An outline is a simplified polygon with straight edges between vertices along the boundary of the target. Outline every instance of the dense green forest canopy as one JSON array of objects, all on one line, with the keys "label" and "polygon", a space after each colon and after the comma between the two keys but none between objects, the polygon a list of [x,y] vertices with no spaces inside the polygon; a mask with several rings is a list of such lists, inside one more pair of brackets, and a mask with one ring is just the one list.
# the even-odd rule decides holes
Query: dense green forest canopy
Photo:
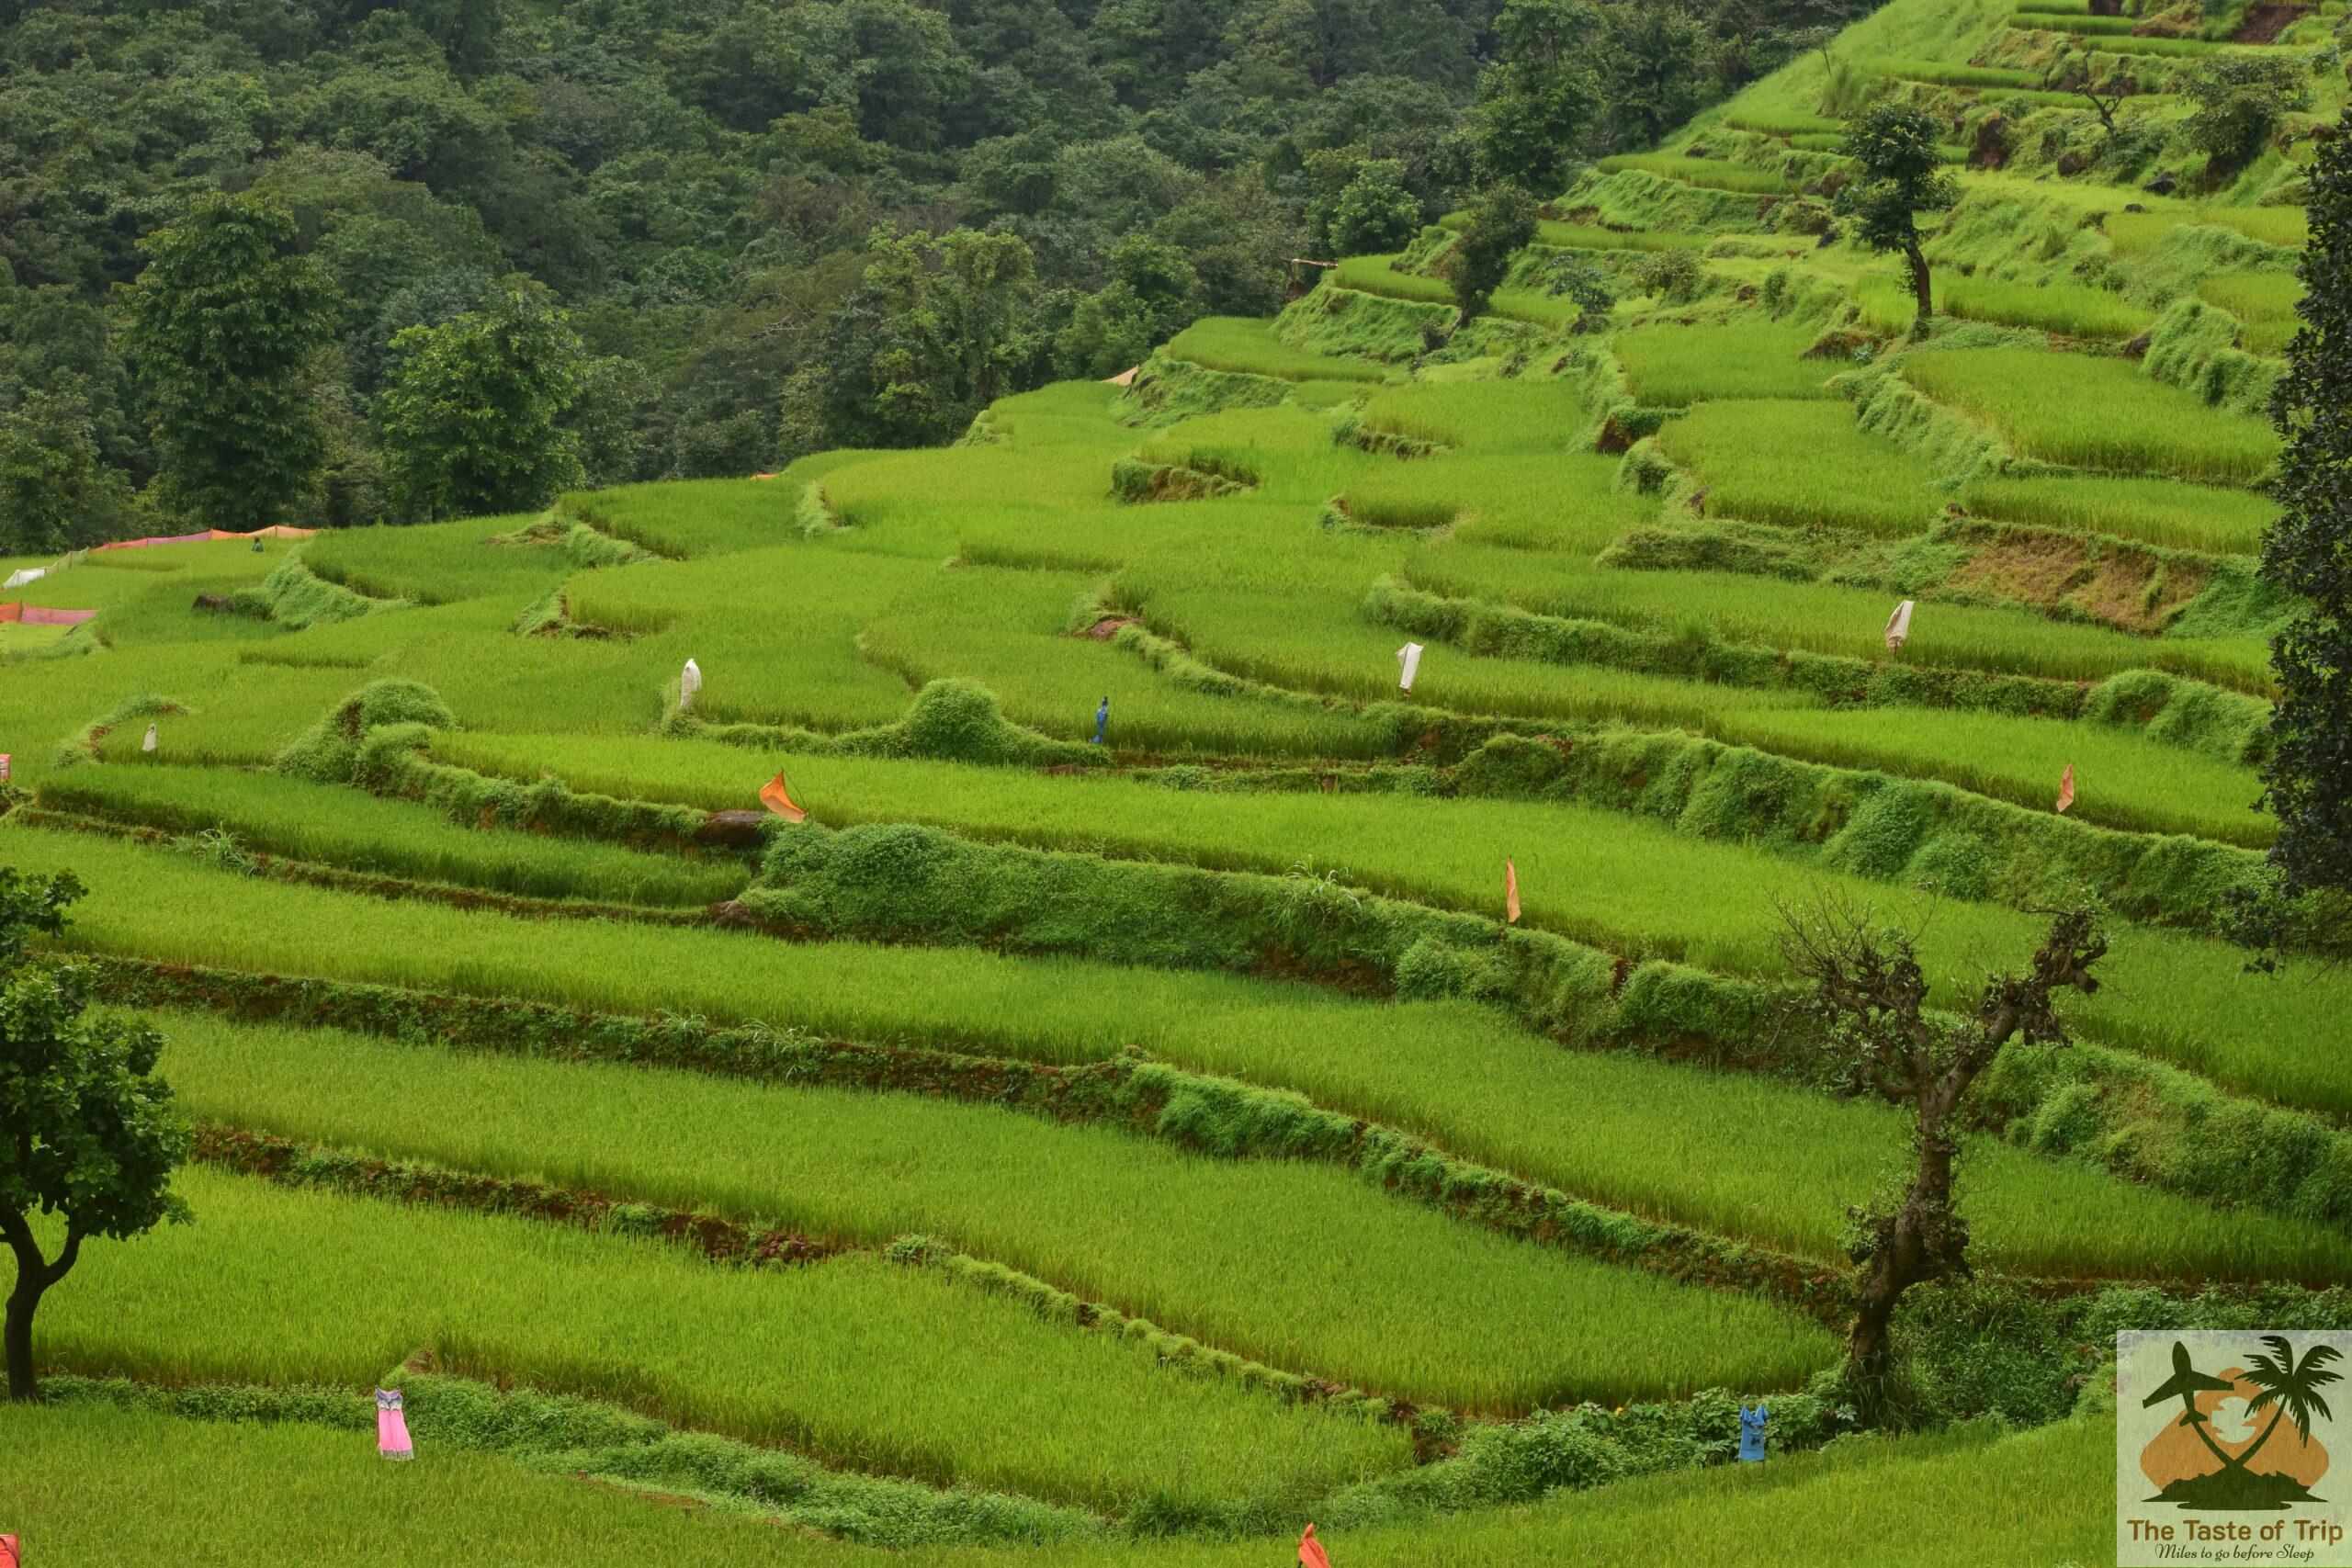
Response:
[{"label": "dense green forest canopy", "polygon": [[1849,0],[540,0],[479,5],[452,0],[214,0],[214,4],[0,4],[0,550],[36,550],[175,525],[208,509],[154,479],[177,452],[158,405],[186,393],[184,364],[140,365],[131,299],[155,240],[212,191],[260,204],[234,221],[244,239],[292,220],[277,268],[324,272],[323,321],[288,320],[274,352],[319,339],[294,387],[318,418],[284,516],[329,525],[426,515],[413,455],[386,454],[388,394],[412,357],[446,364],[453,350],[401,333],[467,319],[476,338],[519,297],[544,299],[579,340],[577,363],[553,367],[571,461],[588,482],[752,472],[827,446],[912,444],[953,437],[986,399],[1057,377],[1111,375],[1199,313],[1270,313],[1284,295],[1288,257],[1398,244],[1480,185],[1510,179],[1543,194],[1583,156],[1645,142],[1860,7]]}]

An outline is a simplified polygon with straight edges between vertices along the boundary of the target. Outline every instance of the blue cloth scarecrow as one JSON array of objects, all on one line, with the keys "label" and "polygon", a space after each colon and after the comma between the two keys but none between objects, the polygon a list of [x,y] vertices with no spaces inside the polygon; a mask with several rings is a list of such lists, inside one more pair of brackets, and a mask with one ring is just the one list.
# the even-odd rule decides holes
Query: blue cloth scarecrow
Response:
[{"label": "blue cloth scarecrow", "polygon": [[1737,1459],[1745,1462],[1761,1462],[1765,1457],[1766,1427],[1769,1416],[1768,1407],[1760,1403],[1752,1408],[1742,1404],[1739,1412],[1740,1434]]},{"label": "blue cloth scarecrow", "polygon": [[1110,705],[1107,694],[1102,700],[1096,716],[1097,723],[1096,730],[1090,744],[1103,744],[1110,711]]}]

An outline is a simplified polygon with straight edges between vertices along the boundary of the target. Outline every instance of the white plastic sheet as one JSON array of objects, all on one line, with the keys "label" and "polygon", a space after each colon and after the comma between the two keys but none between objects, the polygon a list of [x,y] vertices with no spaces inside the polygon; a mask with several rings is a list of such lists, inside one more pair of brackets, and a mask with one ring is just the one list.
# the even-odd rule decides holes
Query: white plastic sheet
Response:
[{"label": "white plastic sheet", "polygon": [[682,713],[690,711],[695,696],[703,685],[703,677],[696,661],[691,658],[685,661],[681,674],[679,706]]},{"label": "white plastic sheet", "polygon": [[1891,650],[1902,649],[1907,639],[1915,602],[1906,598],[1899,604],[1890,617],[1885,629],[1885,645]]},{"label": "white plastic sheet", "polygon": [[46,568],[28,568],[17,570],[7,577],[4,582],[0,582],[0,591],[14,589],[41,579],[48,572]]},{"label": "white plastic sheet", "polygon": [[1409,693],[1417,674],[1418,667],[1424,650],[1423,645],[1408,641],[1398,651],[1400,665],[1400,690]]},{"label": "white plastic sheet", "polygon": [[158,732],[156,724],[151,723],[146,729],[141,747],[143,752],[155,752],[158,749]]}]

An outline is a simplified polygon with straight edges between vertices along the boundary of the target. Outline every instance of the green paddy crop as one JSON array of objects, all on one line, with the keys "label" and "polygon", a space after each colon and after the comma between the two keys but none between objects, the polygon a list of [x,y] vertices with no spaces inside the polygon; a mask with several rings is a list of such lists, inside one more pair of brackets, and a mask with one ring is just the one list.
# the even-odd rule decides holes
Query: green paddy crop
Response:
[{"label": "green paddy crop", "polygon": [[1068,635],[1069,608],[1094,585],[1076,576],[971,568],[949,573],[920,607],[874,620],[859,635],[865,656],[900,676],[909,690],[951,673],[978,679],[1001,694],[1008,717],[1068,740],[1091,739],[1100,702],[1111,703],[1110,742],[1122,750],[1206,754],[1376,756],[1391,749],[1385,731],[1351,712],[1264,692],[1195,690],[1163,675],[1140,658],[1111,643]]},{"label": "green paddy crop", "polygon": [[1736,110],[1725,115],[1722,122],[1728,128],[1767,135],[1791,137],[1799,135],[1835,133],[1843,130],[1843,119],[1830,116],[1793,111]]},{"label": "green paddy crop", "polygon": [[2298,306],[2305,292],[2302,281],[2290,273],[2237,271],[2213,273],[2197,280],[2198,296],[2236,316],[2245,325],[2242,342],[2248,352],[2277,355],[2302,324]]},{"label": "green paddy crop", "polygon": [[2263,532],[2277,513],[2276,504],[2256,491],[2202,485],[2162,478],[2104,476],[2038,476],[1975,480],[1965,487],[1961,497],[1969,510],[1981,515],[2143,539],[2154,544],[2221,553],[2249,553],[2258,547]]},{"label": "green paddy crop", "polygon": [[[896,806],[897,812],[1034,843],[1277,874],[1307,863],[1376,892],[1454,909],[1494,908],[1500,860],[1514,855],[1530,922],[1617,952],[1679,960],[1727,974],[1779,974],[1776,906],[1819,886],[1891,910],[1918,903],[1911,894],[1756,847],[1681,836],[1668,823],[1566,803],[1184,792],[1118,781],[1052,780],[991,831],[979,806],[1002,788],[982,769],[962,788],[964,815],[949,818]],[[972,1006],[956,1007],[910,953],[837,942],[814,950],[714,934],[578,927],[560,950],[523,941],[518,924],[406,906],[383,906],[367,918],[373,928],[472,919],[438,935],[280,951],[280,962],[356,979],[480,992],[495,982],[543,999],[636,1014],[696,1006],[696,989],[653,957],[674,942],[702,976],[698,1006],[714,1017],[794,1022],[865,1036],[964,1040],[1069,1061],[1149,1037],[1139,1011],[1102,1019],[1093,1004],[1058,994],[1057,964],[958,952],[929,954]],[[2084,1029],[2287,1104],[2352,1110],[2352,1069],[2323,1047],[2351,979],[2330,973],[2277,985],[2245,974],[2243,953],[2217,942],[2132,926],[2109,959],[2106,990],[2075,1012]],[[221,931],[189,931],[140,914],[129,894],[94,898],[75,940],[100,949],[254,969],[266,961]],[[1946,901],[1937,907],[1927,949],[1942,997],[1959,997],[1979,971],[1975,955],[2030,951],[2042,928],[2035,917],[1989,904]],[[156,879],[158,855],[28,830],[16,852],[30,863],[85,863]],[[794,766],[800,798],[833,820],[868,819],[840,809],[821,771],[854,760],[809,759]],[[531,741],[535,761],[585,789],[604,786],[594,747],[574,750],[589,766],[574,770],[554,739]],[[194,880],[187,897],[247,897],[233,880],[192,865],[169,874]],[[1176,999],[1207,976],[1152,976],[1150,987],[1173,987],[1157,1029],[1205,1001]],[[267,898],[323,899],[324,908],[369,909],[368,901],[306,888],[270,888]],[[478,931],[464,965],[430,949]],[[591,940],[610,956],[602,965],[574,963]],[[515,946],[489,970],[489,938]]]},{"label": "green paddy crop", "polygon": [[2265,420],[2210,408],[2192,393],[2155,381],[2129,361],[2081,354],[2053,354],[2018,347],[1925,351],[1905,359],[1903,375],[1924,392],[1985,420],[2026,456],[2077,467],[2226,483],[2246,483],[2261,476],[2277,452],[2277,438]]},{"label": "green paddy crop", "polygon": [[66,637],[73,628],[61,625],[26,625],[16,623],[0,623],[0,657],[43,651]]},{"label": "green paddy crop", "polygon": [[[615,1556],[679,1568],[759,1568],[804,1560],[839,1565],[847,1548],[723,1509],[668,1507],[636,1495],[526,1467],[500,1455],[442,1448],[429,1427],[418,1434],[424,1459],[413,1465],[385,1464],[368,1433],[306,1423],[196,1420],[94,1404],[13,1405],[0,1413],[0,1443],[7,1454],[0,1483],[14,1532],[66,1562],[151,1568],[187,1563],[191,1541],[236,1563],[326,1564],[385,1556],[391,1541],[430,1541],[432,1560],[444,1568],[508,1568],[524,1562],[589,1562]],[[90,1477],[104,1473],[114,1492],[107,1506],[90,1506]]]},{"label": "green paddy crop", "polygon": [[1668,458],[1695,471],[1705,489],[1703,503],[1706,513],[1762,523],[1848,527],[1889,534],[1922,532],[1949,499],[1919,459],[1884,437],[1857,428],[1850,407],[1838,400],[1728,399],[1701,403],[1660,428],[1657,443]]},{"label": "green paddy crop", "polygon": [[2031,88],[2038,86],[2042,79],[2033,73],[2018,69],[1958,64],[1948,62],[1896,58],[1875,58],[1860,62],[1867,74],[1945,86],[1981,88],[2008,87]]},{"label": "green paddy crop", "polygon": [[[219,662],[187,658],[183,649],[175,659],[157,659],[147,680],[136,686],[173,704],[177,710],[154,716],[159,749],[151,759],[142,750],[147,719],[118,724],[99,740],[99,753],[110,761],[153,761],[189,765],[242,766],[267,763],[315,717],[368,678],[362,672],[342,666],[305,666],[242,660]],[[97,720],[100,712],[85,712],[82,719]],[[123,673],[100,668],[95,674]]]},{"label": "green paddy crop", "polygon": [[[1362,701],[1403,697],[1396,688],[1398,632],[1368,620],[1343,601],[1306,597],[1133,588],[1130,603],[1155,626],[1175,636],[1220,668],[1296,690]],[[1812,706],[1819,700],[1804,692],[1700,683],[1595,664],[1563,665],[1514,658],[1466,655],[1451,650],[1423,660],[1412,698],[1456,712],[1581,723],[1604,720],[1705,728],[1718,713]]]},{"label": "green paddy crop", "polygon": [[2011,15],[2011,25],[2019,28],[2058,31],[2079,35],[2129,35],[2140,23],[2136,18],[2120,16],[2092,15],[2080,7],[2070,12],[2047,4],[2020,7]]},{"label": "green paddy crop", "polygon": [[1408,556],[1403,570],[1414,585],[1444,596],[1494,600],[1544,614],[1605,620],[1654,632],[1671,632],[1699,621],[1727,640],[1935,667],[1991,670],[2053,678],[2097,681],[2129,669],[2155,667],[2244,691],[2267,691],[2267,648],[2257,638],[2146,637],[2012,608],[1939,604],[1915,618],[1910,639],[1901,651],[1884,649],[1883,627],[1896,596],[1838,584],[1690,570],[1623,570],[1594,567],[1561,553],[1505,550],[1466,543],[1432,543]]},{"label": "green paddy crop", "polygon": [[317,576],[369,597],[439,604],[483,595],[545,592],[573,572],[560,542],[534,544],[501,542],[533,523],[530,515],[506,515],[441,524],[328,530],[304,545],[302,560]]},{"label": "green paddy crop", "polygon": [[1681,408],[1706,399],[1799,399],[1834,396],[1823,382],[1838,368],[1826,362],[1801,357],[1816,334],[1808,328],[1770,322],[1737,322],[1723,325],[1654,324],[1617,333],[1611,344],[1624,365],[1634,395],[1642,404]]},{"label": "green paddy crop", "polygon": [[[722,1507],[676,1507],[522,1467],[497,1455],[431,1450],[413,1467],[383,1464],[364,1435],[299,1424],[217,1423],[72,1404],[0,1407],[15,1524],[66,1562],[181,1568],[190,1541],[209,1542],[236,1562],[330,1562],[383,1554],[387,1541],[432,1540],[435,1562],[455,1568],[607,1557],[685,1568],[763,1564],[837,1568],[996,1568],[1012,1559],[1002,1550],[928,1548],[885,1552],[738,1517]],[[1558,1493],[1542,1503],[1371,1529],[1325,1525],[1317,1533],[1349,1568],[1419,1568],[1438,1559],[1465,1568],[1515,1568],[1533,1557],[1623,1568],[1668,1561],[1693,1568],[1736,1568],[1767,1539],[1791,1562],[1868,1562],[1888,1568],[1941,1568],[1957,1562],[1997,1562],[2025,1540],[2065,1561],[2094,1561],[2111,1538],[2111,1520],[2091,1506],[2112,1466],[2114,1420],[2097,1416],[2017,1433],[1990,1423],[1927,1436],[1849,1439],[1826,1453],[1775,1455],[1767,1466],[1724,1465]],[[1133,1540],[1112,1549],[1135,1568],[1255,1568],[1291,1545],[1287,1528],[1280,1540]],[[1972,1501],[1932,1531],[1887,1532],[1883,1521],[1922,1497],[1964,1495]],[[1016,1560],[1038,1568],[1091,1568],[1107,1555],[1102,1542],[1026,1548]],[[100,1472],[119,1482],[119,1497],[102,1509],[87,1506],[88,1477]]]},{"label": "green paddy crop", "polygon": [[1973,791],[2034,808],[2050,808],[2064,768],[2076,768],[2079,795],[2073,812],[2078,818],[2132,831],[2192,834],[2260,848],[2276,838],[2276,820],[2254,808],[2263,787],[2255,771],[2130,733],[2079,723],[1972,712],[1905,710],[1744,711],[1724,716],[1714,729],[1724,738],[1778,752],[1851,767],[1879,768],[1902,775],[1941,778]]},{"label": "green paddy crop", "polygon": [[1148,1348],[1043,1320],[1027,1303],[858,1254],[797,1269],[749,1272],[718,1269],[673,1247],[540,1224],[296,1191],[197,1168],[175,1179],[199,1223],[163,1228],[133,1246],[94,1246],[41,1315],[42,1357],[52,1365],[167,1382],[218,1381],[366,1386],[416,1350],[431,1350],[446,1367],[618,1400],[684,1424],[804,1448],[837,1462],[947,1484],[969,1483],[1102,1508],[1132,1508],[1157,1494],[1214,1517],[1295,1508],[1327,1488],[1409,1461],[1404,1431],[1159,1368]]},{"label": "green paddy crop", "polygon": [[2008,282],[1986,277],[1945,276],[1937,280],[1935,291],[1940,310],[1960,318],[2035,328],[2058,334],[2118,340],[2131,338],[2146,330],[2154,320],[2153,312],[2109,291],[2086,285]]},{"label": "green paddy crop", "polygon": [[2104,34],[2087,39],[2085,43],[2090,51],[2114,54],[2187,58],[2198,58],[2215,54],[2238,52],[2228,46],[2197,38],[2120,35]]},{"label": "green paddy crop", "polygon": [[1782,195],[1794,193],[1798,185],[1784,175],[1718,159],[1668,152],[1634,152],[1609,155],[1598,161],[1596,167],[1605,173],[1635,170],[1697,186],[1743,194]]},{"label": "green paddy crop", "polygon": [[2104,217],[2102,226],[2117,252],[2131,255],[2152,249],[2175,229],[2191,225],[2205,225],[2224,228],[2264,243],[2289,249],[2301,249],[2309,236],[2303,208],[2295,206],[2157,209],[2144,212],[2113,211]]},{"label": "green paddy crop", "polygon": [[1414,383],[1385,389],[1373,396],[1363,408],[1363,423],[1377,430],[1440,446],[1487,454],[1558,454],[1568,467],[1587,454],[1567,452],[1568,442],[1588,423],[1575,383],[1555,378]]},{"label": "green paddy crop", "polygon": [[[171,1070],[194,1114],[375,1154],[565,1185],[875,1246],[918,1232],[1258,1360],[1425,1402],[1512,1413],[1533,1405],[1686,1393],[1708,1384],[1766,1386],[1797,1383],[1832,1348],[1819,1327],[1783,1308],[1510,1240],[1394,1197],[1329,1165],[1206,1159],[1105,1128],[1064,1125],[996,1109],[910,1096],[752,1085],[668,1071],[481,1056],[340,1035],[226,1027],[207,1018],[175,1020]],[[1666,1362],[1648,1353],[1659,1332],[1687,1336],[1695,1354]]]},{"label": "green paddy crop", "polygon": [[[1615,484],[1620,464],[1609,456],[1592,453],[1498,453],[1482,449],[1366,468],[1349,481],[1343,500],[1351,517],[1377,525],[1427,527],[1451,523],[1455,542],[1567,553],[1589,559],[1627,529],[1656,519],[1657,500]],[[1146,566],[1161,566],[1166,557],[1156,551]]]},{"label": "green paddy crop", "polygon": [[[1559,249],[1657,251],[1703,248],[1713,237],[1700,231],[1614,227],[1595,223],[1541,219],[1538,227],[1537,245]],[[1467,226],[1466,211],[1445,214],[1440,220],[1442,226],[1457,232]]]},{"label": "green paddy crop", "polygon": [[1264,376],[1295,381],[1319,379],[1347,382],[1377,382],[1387,378],[1390,372],[1377,365],[1293,347],[1278,339],[1271,323],[1259,319],[1218,316],[1200,318],[1166,344],[1162,352],[1170,357],[1224,371]]},{"label": "green paddy crop", "polygon": [[748,879],[741,863],[707,865],[616,846],[458,826],[430,807],[277,775],[189,767],[78,768],[51,776],[41,789],[42,805],[184,833],[223,830],[249,851],[368,873],[537,897],[662,906],[703,906],[734,896]]},{"label": "green paddy crop", "polygon": [[[170,1077],[197,1115],[293,1136],[872,1242],[918,1230],[1261,1360],[1410,1393],[1510,1405],[1536,1386],[1613,1398],[1668,1380],[1781,1379],[1810,1340],[1775,1315],[1734,1314],[1747,1336],[1735,1360],[1647,1367],[1623,1348],[1618,1272],[1503,1243],[1317,1166],[1209,1162],[1121,1134],[914,1097],[772,1088],[646,1069],[478,1056],[329,1032],[230,1025],[205,1014],[164,1015]],[[1569,1053],[1465,1003],[1419,1008],[1421,1030],[1351,1032],[1342,1051],[1301,1036],[1235,1034],[1214,1065],[1391,1124],[1585,1199],[1830,1261],[1839,1258],[1846,1209],[1867,1200],[1905,1153],[1901,1118],[1873,1102],[1835,1100],[1773,1078],[1709,1073],[1635,1055]],[[1971,1142],[1962,1203],[1986,1258],[2038,1275],[2352,1278],[2352,1246],[2319,1226],[2256,1213],[2213,1227],[2196,1203],[1981,1138]],[[1455,1344],[1573,1298],[1591,1303],[1568,1325],[1482,1351]],[[1657,1322],[1727,1309],[1668,1290],[1651,1310]],[[1306,1284],[1333,1269],[1351,1275],[1344,1286],[1266,1295],[1270,1275]],[[1775,1130],[1761,1146],[1742,1134],[1758,1125]]]},{"label": "green paddy crop", "polygon": [[[1331,286],[1417,303],[1453,307],[1458,302],[1447,279],[1397,270],[1393,265],[1396,255],[1368,255],[1346,258],[1326,275]],[[1542,325],[1560,325],[1577,319],[1578,309],[1565,299],[1525,288],[1505,287],[1495,291],[1488,310],[1498,317]]]}]

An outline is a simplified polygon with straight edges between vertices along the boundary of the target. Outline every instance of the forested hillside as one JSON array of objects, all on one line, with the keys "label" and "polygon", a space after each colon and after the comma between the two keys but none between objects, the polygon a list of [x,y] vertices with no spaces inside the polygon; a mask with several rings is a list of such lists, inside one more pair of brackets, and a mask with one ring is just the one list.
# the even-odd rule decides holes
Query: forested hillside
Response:
[{"label": "forested hillside", "polygon": [[382,461],[397,333],[494,303],[569,333],[560,414],[585,482],[744,474],[833,445],[909,445],[952,437],[989,399],[1059,377],[1111,374],[1203,312],[1267,314],[1283,303],[1291,256],[1391,249],[1490,175],[1556,189],[1567,158],[1644,142],[1801,46],[1809,13],[1860,9],[1848,0],[1717,0],[1694,9],[1528,0],[804,0],[474,5],[452,0],[242,0],[221,5],[0,6],[0,549],[36,551],[178,525],[206,502],[150,481],[172,466],[153,389],[178,368],[141,367],[122,291],[153,259],[141,246],[212,190],[250,195],[291,223],[275,249],[318,263],[316,329],[301,334],[297,391],[319,420],[283,493],[235,492],[246,524],[402,521],[437,509]]}]

